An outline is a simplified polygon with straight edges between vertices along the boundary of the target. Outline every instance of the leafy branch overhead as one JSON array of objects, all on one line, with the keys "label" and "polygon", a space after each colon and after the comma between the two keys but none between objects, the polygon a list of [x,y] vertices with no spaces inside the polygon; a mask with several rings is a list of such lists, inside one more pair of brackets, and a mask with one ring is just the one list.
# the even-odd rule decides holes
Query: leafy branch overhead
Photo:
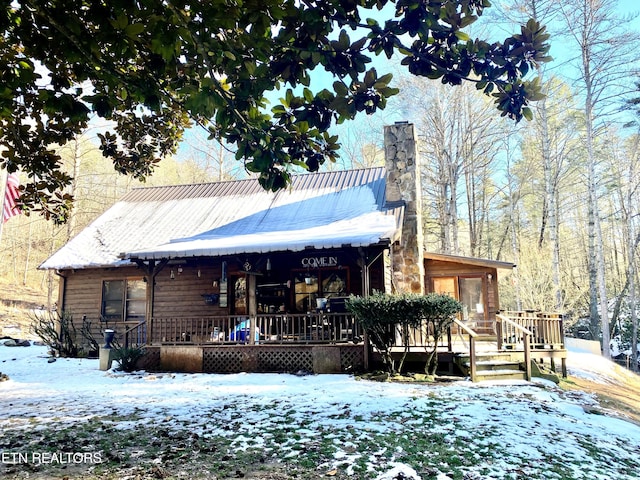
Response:
[{"label": "leafy branch overhead", "polygon": [[[339,140],[328,132],[331,125],[385,108],[387,99],[396,93],[389,74],[380,75],[369,66],[374,56],[399,54],[410,73],[456,85],[467,79],[495,98],[497,109],[515,120],[532,115],[526,104],[540,96],[538,83],[522,79],[535,65],[548,60],[548,34],[536,21],[529,21],[518,33],[497,44],[471,39],[463,32],[489,5],[488,0],[335,0],[159,1],[19,0],[6,3],[0,17],[3,34],[0,43],[0,134],[2,145],[2,165],[10,172],[20,169],[35,181],[23,191],[22,200],[25,210],[40,210],[63,222],[72,199],[62,193],[71,180],[61,169],[55,145],[63,145],[86,128],[93,114],[110,122],[109,130],[100,135],[101,149],[120,172],[144,179],[161,158],[175,151],[185,129],[194,122],[208,128],[211,137],[237,146],[237,156],[250,172],[257,172],[263,188],[276,190],[287,186],[291,166],[300,166],[315,172],[323,162],[336,160]],[[318,69],[333,75],[334,84],[312,89],[311,76]],[[379,17],[390,11],[384,23],[367,17]],[[283,97],[273,106],[266,98]]]}]

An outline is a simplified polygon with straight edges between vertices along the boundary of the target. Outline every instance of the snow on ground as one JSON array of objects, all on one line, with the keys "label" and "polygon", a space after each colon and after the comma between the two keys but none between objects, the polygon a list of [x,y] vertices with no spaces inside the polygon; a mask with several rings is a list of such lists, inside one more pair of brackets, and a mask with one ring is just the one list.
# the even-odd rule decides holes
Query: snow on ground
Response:
[{"label": "snow on ground", "polygon": [[[43,429],[61,422],[85,422],[93,418],[126,418],[117,424],[118,429],[134,429],[139,424],[185,426],[200,435],[224,435],[234,450],[261,447],[272,451],[274,432],[288,426],[296,430],[279,447],[278,456],[294,460],[306,451],[299,445],[328,442],[332,451],[330,460],[316,466],[320,477],[332,471],[353,479],[503,479],[537,478],[542,479],[634,479],[640,477],[640,427],[620,419],[590,413],[597,400],[584,392],[566,392],[547,381],[472,384],[467,381],[430,385],[368,382],[348,375],[231,374],[171,374],[100,372],[97,360],[63,359],[48,363],[45,347],[0,347],[0,371],[11,379],[0,383],[0,433],[31,429]],[[570,375],[584,375],[590,379],[606,377],[612,364],[594,355],[576,352],[570,354]],[[5,464],[16,452],[0,444],[0,458]],[[447,452],[463,452],[458,456],[448,456]]]}]

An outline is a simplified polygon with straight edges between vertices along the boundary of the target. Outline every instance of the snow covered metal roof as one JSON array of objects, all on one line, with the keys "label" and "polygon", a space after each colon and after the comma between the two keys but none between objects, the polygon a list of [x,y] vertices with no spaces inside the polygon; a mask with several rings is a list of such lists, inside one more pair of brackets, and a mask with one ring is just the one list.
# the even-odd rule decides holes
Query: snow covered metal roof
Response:
[{"label": "snow covered metal roof", "polygon": [[41,265],[42,269],[76,269],[130,264],[131,259],[179,258],[279,251],[299,251],[309,247],[330,248],[348,245],[356,247],[392,242],[400,234],[403,205],[385,205],[385,168],[373,168],[298,175],[293,177],[291,188],[274,193],[263,190],[255,179],[194,185],[185,185],[134,189],[126,195]]}]

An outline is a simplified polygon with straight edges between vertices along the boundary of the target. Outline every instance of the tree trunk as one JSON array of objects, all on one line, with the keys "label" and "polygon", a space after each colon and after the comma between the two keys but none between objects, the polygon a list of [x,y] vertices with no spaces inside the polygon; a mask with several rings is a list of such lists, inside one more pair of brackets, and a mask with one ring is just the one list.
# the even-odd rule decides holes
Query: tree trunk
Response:
[{"label": "tree trunk", "polygon": [[[75,198],[77,194],[78,185],[80,174],[81,162],[80,143],[77,138],[73,140],[72,147],[72,163],[73,161],[72,170],[73,170],[72,181],[70,185],[70,194]],[[66,228],[66,241],[69,241],[72,237],[74,235],[77,221],[77,211],[75,207],[75,201],[74,204],[69,212]]]},{"label": "tree trunk", "polygon": [[33,221],[29,220],[29,228],[27,238],[27,243],[25,263],[23,279],[23,285],[27,285],[28,276],[30,259],[31,254],[32,238],[32,233]]},{"label": "tree trunk", "polygon": [[[637,273],[635,263],[635,254],[637,246],[637,242],[632,242],[630,239],[629,251],[628,279],[629,281],[629,299],[630,315],[632,324],[631,353],[632,369],[634,372],[638,372],[638,329],[637,306],[635,280]],[[632,218],[630,215],[627,222],[631,233],[633,226]],[[632,235],[628,235],[631,240]]]},{"label": "tree trunk", "polygon": [[[517,185],[512,173],[509,155],[507,155],[507,162],[508,208],[509,216],[508,221],[510,233],[511,249],[513,260],[516,265],[520,265],[520,259],[518,243],[518,235],[516,207],[519,196],[514,189],[514,185]],[[522,303],[520,289],[519,271],[517,267],[512,273],[513,277],[515,300],[515,306],[518,311],[522,310]]]}]

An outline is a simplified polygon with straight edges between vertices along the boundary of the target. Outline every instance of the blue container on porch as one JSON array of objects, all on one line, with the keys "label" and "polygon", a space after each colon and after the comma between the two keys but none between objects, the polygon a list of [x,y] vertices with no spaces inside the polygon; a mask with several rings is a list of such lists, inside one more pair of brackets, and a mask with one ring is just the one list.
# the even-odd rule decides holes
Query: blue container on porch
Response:
[{"label": "blue container on porch", "polygon": [[[249,320],[245,320],[236,325],[233,330],[230,334],[230,341],[248,342],[250,335],[250,325]],[[258,342],[260,337],[260,333],[256,328],[255,335],[255,341]]]}]

